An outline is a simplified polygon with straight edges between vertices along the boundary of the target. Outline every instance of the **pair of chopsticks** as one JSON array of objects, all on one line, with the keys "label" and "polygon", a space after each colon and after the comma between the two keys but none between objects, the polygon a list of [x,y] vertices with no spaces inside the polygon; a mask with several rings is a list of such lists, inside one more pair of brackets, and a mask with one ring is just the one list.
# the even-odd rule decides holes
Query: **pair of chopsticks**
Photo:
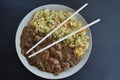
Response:
[{"label": "pair of chopsticks", "polygon": [[[53,43],[38,51],[34,53],[27,57],[30,58],[44,51],[49,48],[62,41],[68,38],[73,35],[74,35],[79,32],[97,23],[101,20],[99,19],[96,20],[83,27],[79,29],[74,32],[73,32],[70,34],[58,40]],[[70,19],[74,16],[89,4],[87,3],[85,4],[74,13],[68,18],[59,25],[53,30],[43,38],[31,48],[25,53],[27,54],[37,46],[41,43],[53,33],[59,28],[63,25]]]}]

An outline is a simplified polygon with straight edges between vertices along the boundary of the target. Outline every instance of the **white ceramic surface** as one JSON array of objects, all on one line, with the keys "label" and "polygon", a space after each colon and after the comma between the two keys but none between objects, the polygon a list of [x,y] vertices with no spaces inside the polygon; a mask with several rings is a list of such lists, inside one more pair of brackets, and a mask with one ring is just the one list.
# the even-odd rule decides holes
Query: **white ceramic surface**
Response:
[{"label": "white ceramic surface", "polygon": [[[25,26],[31,19],[34,13],[39,10],[43,9],[58,10],[68,11],[75,12],[74,10],[68,7],[62,5],[54,4],[50,4],[48,5],[41,6],[37,8],[36,8],[26,15],[23,19],[19,25],[18,29],[17,29],[15,41],[16,49],[18,56],[20,60],[26,68],[34,74],[40,77],[46,78],[49,79],[58,79],[65,78],[72,75],[81,69],[84,65],[88,59],[91,51],[92,45],[92,38],[90,29],[89,31],[89,38],[90,36],[89,44],[89,48],[84,55],[79,63],[75,66],[61,73],[57,76],[54,76],[53,74],[45,72],[39,70],[35,67],[30,65],[29,64],[25,57],[21,54],[20,41],[20,37],[22,33],[22,31]],[[87,23],[84,19],[80,14],[78,14],[75,16],[77,20],[80,20],[83,24],[84,25],[88,24]]]}]

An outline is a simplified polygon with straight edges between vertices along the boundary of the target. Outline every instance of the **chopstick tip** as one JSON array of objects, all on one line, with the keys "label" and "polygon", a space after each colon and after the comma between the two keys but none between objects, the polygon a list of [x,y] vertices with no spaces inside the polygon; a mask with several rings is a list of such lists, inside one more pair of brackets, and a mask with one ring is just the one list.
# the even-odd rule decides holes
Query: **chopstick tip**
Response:
[{"label": "chopstick tip", "polygon": [[101,21],[100,17],[98,20]]},{"label": "chopstick tip", "polygon": [[28,58],[31,58],[32,56],[33,55],[29,55]]},{"label": "chopstick tip", "polygon": [[102,20],[100,18],[96,20],[98,21],[98,22]]},{"label": "chopstick tip", "polygon": [[87,6],[88,4],[89,3],[84,4]]},{"label": "chopstick tip", "polygon": [[28,52],[27,50],[26,54],[30,53]]}]

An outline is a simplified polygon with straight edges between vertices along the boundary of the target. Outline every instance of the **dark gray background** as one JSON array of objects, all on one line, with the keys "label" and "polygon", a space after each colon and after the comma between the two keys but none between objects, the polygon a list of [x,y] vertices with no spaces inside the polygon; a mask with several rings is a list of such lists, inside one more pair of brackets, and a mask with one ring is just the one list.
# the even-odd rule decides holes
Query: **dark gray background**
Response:
[{"label": "dark gray background", "polygon": [[5,80],[45,80],[41,78],[34,75],[25,68],[20,61],[17,55],[15,47],[15,37],[16,31],[20,22],[25,15],[33,9],[42,5],[49,4],[60,4],[68,6],[76,10],[80,7],[85,3],[88,2],[89,4],[84,10],[80,12],[85,19],[86,19],[88,23],[98,18],[101,18],[101,22],[91,27],[91,29],[93,37],[93,46],[91,54],[89,59],[83,68],[75,74],[67,78],[63,79],[64,80],[120,80],[120,35],[119,37],[120,31],[120,19],[119,21],[120,15],[120,0],[0,0],[0,78]]}]

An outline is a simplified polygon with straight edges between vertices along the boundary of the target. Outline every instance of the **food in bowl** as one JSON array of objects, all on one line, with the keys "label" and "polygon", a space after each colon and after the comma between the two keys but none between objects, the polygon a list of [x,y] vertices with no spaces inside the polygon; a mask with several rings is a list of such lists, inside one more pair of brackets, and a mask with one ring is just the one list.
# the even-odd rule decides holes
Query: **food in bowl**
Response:
[{"label": "food in bowl", "polygon": [[81,22],[81,21],[76,20],[74,17],[72,18],[68,21],[56,31],[53,34],[40,44],[28,54],[26,54],[27,50],[31,48],[34,45],[57,26],[58,25],[66,19],[73,13],[60,10],[52,10],[46,9],[44,10],[40,10],[35,13],[32,18],[29,22],[24,28],[21,37],[20,45],[21,47],[21,53],[25,56],[28,61],[30,65],[37,67],[39,70],[47,72],[52,73],[55,75],[57,75],[62,72],[74,66],[79,63],[81,58],[84,54],[88,48],[89,42],[88,43],[89,38],[88,33],[87,35],[88,29],[83,30],[76,34],[72,36],[50,48],[42,52],[31,58],[28,58],[28,56],[43,48],[61,38],[69,34],[82,27],[83,26]]}]

